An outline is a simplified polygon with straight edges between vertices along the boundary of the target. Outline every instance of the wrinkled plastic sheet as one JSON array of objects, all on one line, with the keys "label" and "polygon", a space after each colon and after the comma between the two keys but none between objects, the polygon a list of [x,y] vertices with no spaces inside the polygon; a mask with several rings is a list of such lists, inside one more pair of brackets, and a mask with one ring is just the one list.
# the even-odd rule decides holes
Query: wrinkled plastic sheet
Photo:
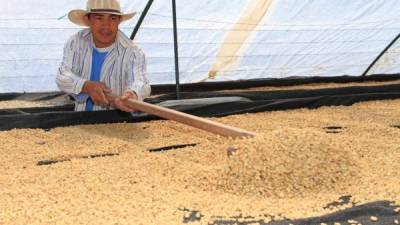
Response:
[{"label": "wrinkled plastic sheet", "polygon": [[[216,1],[177,1],[177,18],[179,42],[180,83],[198,82],[207,78],[210,71],[219,59],[233,59],[209,81],[221,81],[244,80],[263,78],[281,78],[293,76],[324,77],[345,75],[360,76],[375,58],[399,33],[400,22],[398,14],[400,6],[399,0],[372,1],[354,0],[345,2],[320,0],[308,1],[300,1],[286,0],[274,1],[259,22],[242,21],[247,12],[256,16],[261,8],[252,6],[256,0],[220,0]],[[85,9],[85,1],[60,0],[56,1],[42,0],[13,0],[6,3],[0,17],[0,27],[2,31],[0,38],[0,92],[24,92],[53,91],[57,90],[54,77],[62,59],[63,48],[66,41],[82,27],[70,23],[66,15],[70,9]],[[152,84],[174,84],[175,80],[171,2],[167,0],[154,1],[135,38],[135,42],[146,54],[148,76]],[[399,73],[399,42],[396,42],[371,70],[371,74]],[[132,19],[121,24],[120,29],[129,36],[132,32],[147,2],[142,0],[121,0],[122,11],[135,11],[139,14]],[[226,56],[217,52],[223,52],[226,47],[240,46],[240,50]],[[40,4],[40,13],[32,13],[32,8]],[[228,39],[235,31],[240,33],[234,37],[247,37]]]}]

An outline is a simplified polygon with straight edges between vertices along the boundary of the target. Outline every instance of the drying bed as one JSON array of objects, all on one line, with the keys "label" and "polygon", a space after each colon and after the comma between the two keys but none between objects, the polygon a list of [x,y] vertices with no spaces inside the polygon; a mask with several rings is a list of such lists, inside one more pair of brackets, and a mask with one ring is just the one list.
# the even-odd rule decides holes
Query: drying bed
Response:
[{"label": "drying bed", "polygon": [[11,129],[0,132],[1,145],[0,184],[0,222],[4,224],[322,224],[398,224],[400,207],[400,138],[400,100],[382,100],[357,103],[350,106],[322,106],[315,109],[301,109],[252,113],[247,113],[209,119],[258,133],[255,138],[232,139],[216,136],[172,121],[158,120],[143,122],[69,126],[43,129]]}]

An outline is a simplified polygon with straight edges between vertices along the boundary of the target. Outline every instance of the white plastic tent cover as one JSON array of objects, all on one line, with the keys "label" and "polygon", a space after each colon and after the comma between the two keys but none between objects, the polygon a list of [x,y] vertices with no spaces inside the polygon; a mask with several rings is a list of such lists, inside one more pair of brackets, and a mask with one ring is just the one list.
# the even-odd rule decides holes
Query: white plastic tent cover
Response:
[{"label": "white plastic tent cover", "polygon": [[[359,76],[379,53],[400,31],[400,0],[336,0],[332,1],[320,0],[201,0],[195,1],[177,0],[180,78],[181,83],[190,83],[204,81],[222,81],[264,78],[281,78],[295,76],[333,76],[348,75]],[[65,16],[70,9],[85,8],[86,0],[18,0],[2,1],[0,12],[0,93],[15,92],[35,92],[56,91],[55,77],[62,55],[63,45],[67,39],[81,28],[69,22]],[[171,84],[175,82],[171,0],[155,0],[135,40],[147,55],[149,78],[152,84]],[[399,69],[398,45],[396,43],[369,73],[371,74],[398,73]],[[147,0],[121,0],[122,11],[138,11],[139,15],[146,5]],[[121,24],[121,30],[129,36],[139,17]]]}]

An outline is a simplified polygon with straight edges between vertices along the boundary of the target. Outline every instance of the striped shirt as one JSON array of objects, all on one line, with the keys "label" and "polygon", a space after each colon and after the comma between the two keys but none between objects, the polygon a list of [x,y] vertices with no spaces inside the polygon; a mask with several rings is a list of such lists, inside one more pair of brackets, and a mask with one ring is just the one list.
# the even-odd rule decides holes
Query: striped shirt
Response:
[{"label": "striped shirt", "polygon": [[[139,99],[142,100],[150,95],[151,90],[148,79],[146,77],[146,67],[145,56],[141,49],[135,45],[129,38],[119,30],[117,36],[115,43],[109,47],[108,53],[102,67],[100,77],[100,81],[106,84],[107,87],[111,88],[113,93],[117,95],[122,95],[124,91],[130,90],[135,92]],[[90,79],[92,64],[92,54],[95,46],[93,40],[90,29],[83,29],[68,40],[64,48],[64,55],[56,78],[56,82],[61,91],[65,92],[71,95],[75,98],[75,111],[84,111],[86,106],[87,95],[81,93],[84,83]],[[92,110],[105,110],[107,109],[95,104]]]}]

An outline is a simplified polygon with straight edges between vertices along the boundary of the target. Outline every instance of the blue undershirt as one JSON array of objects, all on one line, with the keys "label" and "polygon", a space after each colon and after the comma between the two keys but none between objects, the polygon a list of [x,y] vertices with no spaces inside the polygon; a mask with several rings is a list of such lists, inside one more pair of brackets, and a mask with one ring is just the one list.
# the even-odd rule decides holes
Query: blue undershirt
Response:
[{"label": "blue undershirt", "polygon": [[[92,64],[90,80],[93,81],[100,81],[100,77],[101,69],[107,55],[107,52],[101,52],[94,48],[93,50],[92,57]],[[88,98],[86,103],[86,107],[85,110],[88,111],[93,111],[93,106],[94,104],[91,98]]]}]

